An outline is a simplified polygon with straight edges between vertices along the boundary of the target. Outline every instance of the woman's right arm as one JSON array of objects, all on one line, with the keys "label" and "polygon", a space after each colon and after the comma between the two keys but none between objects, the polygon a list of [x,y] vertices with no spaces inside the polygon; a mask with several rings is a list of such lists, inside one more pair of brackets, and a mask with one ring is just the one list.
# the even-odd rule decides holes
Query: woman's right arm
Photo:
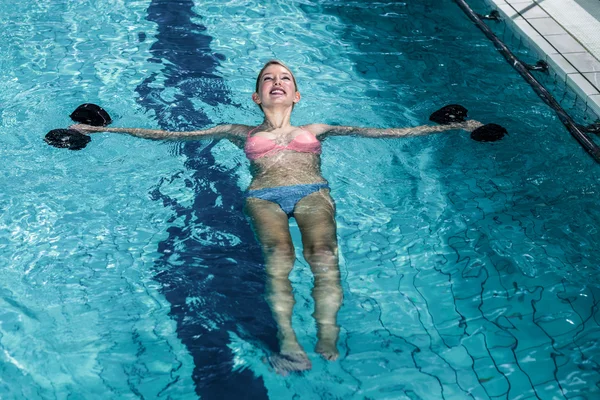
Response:
[{"label": "woman's right arm", "polygon": [[160,140],[165,140],[172,139],[176,140],[195,139],[209,139],[234,138],[244,137],[251,128],[245,125],[231,124],[218,125],[212,128],[202,130],[182,132],[150,129],[100,127],[81,124],[77,124],[69,127],[71,129],[77,130],[84,133],[101,132],[108,132],[123,133],[142,138]]}]

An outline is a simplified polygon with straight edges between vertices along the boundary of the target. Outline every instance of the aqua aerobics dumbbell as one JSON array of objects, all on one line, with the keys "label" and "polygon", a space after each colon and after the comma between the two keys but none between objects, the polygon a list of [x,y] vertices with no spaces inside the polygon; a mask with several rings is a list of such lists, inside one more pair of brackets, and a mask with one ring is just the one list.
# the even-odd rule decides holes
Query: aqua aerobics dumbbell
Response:
[{"label": "aqua aerobics dumbbell", "polygon": [[[430,121],[432,121],[442,125],[459,122],[464,122],[466,119],[468,110],[463,106],[456,104],[452,104],[443,107],[430,115]],[[490,142],[502,139],[507,132],[505,128],[499,125],[492,123],[488,123],[472,131],[470,136],[474,140],[484,142]]]},{"label": "aqua aerobics dumbbell", "polygon": [[[49,145],[59,148],[66,148],[72,150],[79,150],[84,148],[91,140],[90,136],[84,134],[76,130],[70,129],[55,129],[48,132],[44,139]],[[70,116],[73,121],[94,126],[106,126],[110,124],[112,120],[108,113],[100,106],[90,103],[86,103],[79,106]]]}]

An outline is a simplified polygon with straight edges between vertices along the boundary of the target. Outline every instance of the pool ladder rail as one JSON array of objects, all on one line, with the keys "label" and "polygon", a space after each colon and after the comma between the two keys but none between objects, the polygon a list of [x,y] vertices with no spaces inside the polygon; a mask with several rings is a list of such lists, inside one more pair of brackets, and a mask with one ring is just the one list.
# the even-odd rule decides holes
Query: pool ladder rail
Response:
[{"label": "pool ladder rail", "polygon": [[530,71],[537,71],[548,72],[548,64],[544,61],[540,60],[535,65],[531,65],[521,62],[493,32],[485,23],[483,20],[488,20],[501,21],[500,16],[497,10],[492,11],[489,15],[482,15],[475,13],[465,0],[454,0],[457,4],[465,13],[484,33],[494,44],[496,48],[505,58],[521,75],[532,87],[539,97],[554,110],[561,121],[570,133],[595,160],[596,162],[600,163],[600,148],[590,139],[586,133],[600,133],[600,124],[594,124],[587,126],[583,126],[576,123],[567,113],[546,88],[542,86],[536,78],[532,75]]}]

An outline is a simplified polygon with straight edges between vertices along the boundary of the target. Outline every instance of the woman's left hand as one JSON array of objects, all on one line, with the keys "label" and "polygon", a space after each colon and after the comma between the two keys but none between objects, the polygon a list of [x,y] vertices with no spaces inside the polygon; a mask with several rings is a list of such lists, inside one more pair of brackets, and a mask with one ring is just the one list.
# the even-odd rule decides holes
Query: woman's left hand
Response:
[{"label": "woman's left hand", "polygon": [[467,121],[460,123],[462,129],[466,131],[471,132],[480,127],[484,125],[480,122],[475,120],[467,120]]},{"label": "woman's left hand", "polygon": [[75,124],[68,127],[71,129],[79,131],[83,133],[100,132],[106,129],[103,127],[99,127],[83,124]]}]

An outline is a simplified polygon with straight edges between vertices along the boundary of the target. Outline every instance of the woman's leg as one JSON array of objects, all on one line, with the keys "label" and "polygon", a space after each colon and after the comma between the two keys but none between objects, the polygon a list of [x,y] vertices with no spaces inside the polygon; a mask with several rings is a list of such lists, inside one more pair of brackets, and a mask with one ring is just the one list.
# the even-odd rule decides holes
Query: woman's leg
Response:
[{"label": "woman's leg", "polygon": [[341,306],[343,295],[340,281],[340,277],[335,219],[335,205],[326,188],[305,197],[296,204],[294,214],[301,232],[304,249],[304,256],[311,268],[315,280],[313,294],[315,305],[314,316],[316,320],[318,340],[315,350],[328,360],[334,360],[338,358],[339,354],[337,343],[339,335],[339,327],[337,323],[337,314]]},{"label": "woman's leg", "polygon": [[246,202],[245,211],[250,218],[256,235],[261,245],[264,256],[267,276],[267,299],[278,328],[278,337],[280,344],[280,356],[271,357],[271,362],[278,372],[294,371],[310,369],[311,364],[304,350],[299,343],[291,325],[292,310],[295,303],[289,276],[295,260],[295,253],[289,230],[289,222],[287,216],[278,204],[257,198],[248,198]]}]

